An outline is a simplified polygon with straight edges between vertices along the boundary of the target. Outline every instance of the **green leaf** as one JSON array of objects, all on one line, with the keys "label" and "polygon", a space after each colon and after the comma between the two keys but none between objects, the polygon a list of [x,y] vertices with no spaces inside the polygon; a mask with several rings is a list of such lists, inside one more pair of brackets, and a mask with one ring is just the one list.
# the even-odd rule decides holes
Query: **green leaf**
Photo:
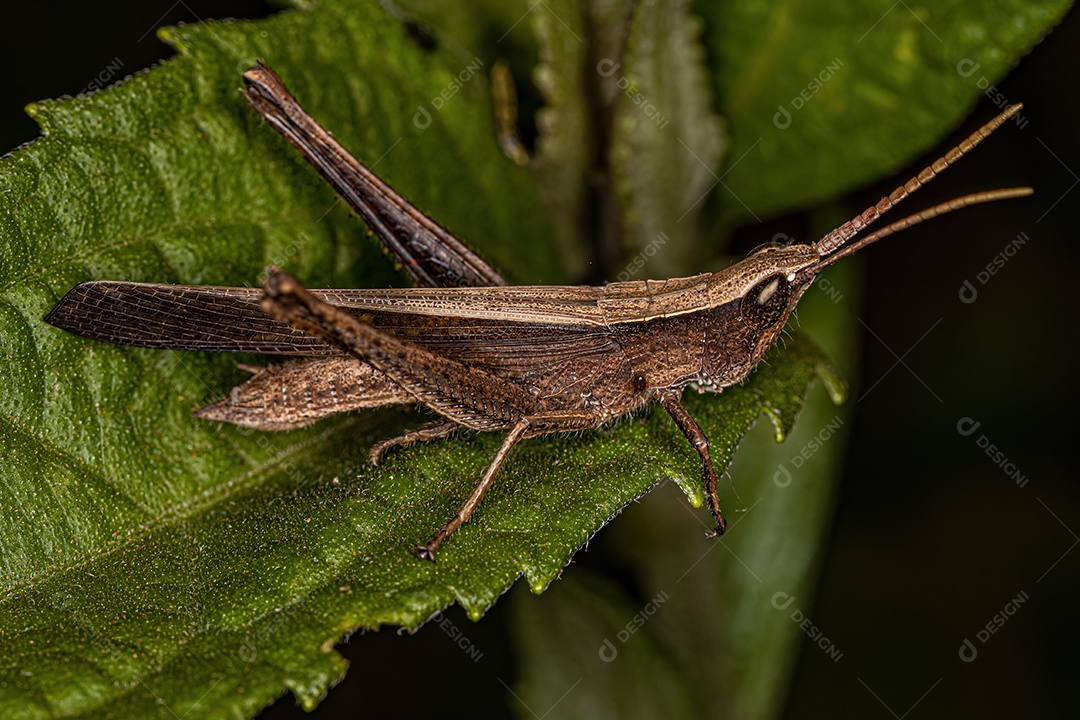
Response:
[{"label": "green leaf", "polygon": [[607,145],[603,138],[610,125],[613,98],[601,90],[601,77],[591,66],[592,57],[614,57],[624,27],[620,17],[625,14],[625,2],[596,3],[556,0],[549,5],[531,6],[530,17],[539,47],[539,63],[534,72],[534,80],[544,104],[536,116],[538,136],[532,168],[539,190],[555,226],[557,241],[580,262],[592,255],[604,268],[621,249],[621,236],[614,194],[604,168]]},{"label": "green leaf", "polygon": [[724,181],[740,202],[716,205],[726,218],[763,217],[819,203],[904,166],[916,155],[929,149],[960,122],[989,89],[1060,19],[1071,4],[1068,0],[997,0],[988,4],[951,0],[920,4],[892,2],[833,3],[820,1],[780,4],[699,2],[698,8],[709,26],[704,36],[721,111],[730,123],[732,142]]}]

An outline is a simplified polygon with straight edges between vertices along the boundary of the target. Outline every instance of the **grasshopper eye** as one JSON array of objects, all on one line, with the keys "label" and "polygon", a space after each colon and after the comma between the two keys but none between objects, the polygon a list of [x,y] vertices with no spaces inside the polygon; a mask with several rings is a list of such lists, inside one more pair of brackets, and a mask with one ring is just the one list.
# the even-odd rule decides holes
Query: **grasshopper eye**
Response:
[{"label": "grasshopper eye", "polygon": [[771,298],[773,298],[780,286],[781,278],[777,276],[754,289],[757,293],[756,301],[758,305],[765,306]]},{"label": "grasshopper eye", "polygon": [[791,286],[784,275],[776,274],[763,280],[749,290],[744,297],[741,305],[742,315],[745,322],[754,327],[764,328],[770,326],[782,318],[788,312],[788,302],[791,292]]}]

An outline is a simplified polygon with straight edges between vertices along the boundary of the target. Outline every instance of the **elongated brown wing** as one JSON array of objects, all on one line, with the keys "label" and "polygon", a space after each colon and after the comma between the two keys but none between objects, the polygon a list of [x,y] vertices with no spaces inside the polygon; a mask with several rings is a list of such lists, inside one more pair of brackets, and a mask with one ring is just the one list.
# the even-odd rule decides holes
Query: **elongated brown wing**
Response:
[{"label": "elongated brown wing", "polygon": [[[311,290],[321,300],[354,312],[376,326],[414,336],[413,341],[444,344],[468,340],[470,336],[510,346],[520,337],[539,338],[551,333],[568,338],[607,332],[611,324],[640,321],[677,312],[684,313],[705,307],[707,275],[689,278],[613,284],[604,287],[514,286],[471,288],[414,288],[379,290]],[[70,291],[45,318],[52,325],[87,337],[123,345],[149,348],[296,355],[321,355],[334,353],[322,341],[286,327],[269,318],[259,307],[262,289],[95,281],[80,284]]]},{"label": "elongated brown wing", "polygon": [[45,321],[59,328],[93,339],[129,346],[160,349],[242,352],[294,355],[327,355],[335,352],[318,339],[284,326],[270,318],[259,308],[262,289],[204,286],[200,287],[104,281],[81,283],[71,290],[46,317]]},{"label": "elongated brown wing", "polygon": [[[703,276],[656,282],[619,283],[599,288],[557,286],[378,290],[312,290],[319,299],[348,310],[376,328],[452,360],[493,372],[536,396],[577,407],[591,402],[618,414],[631,411],[638,396],[622,392],[632,382],[634,370],[656,351],[648,338],[668,333],[674,325],[694,323],[688,313],[700,305],[707,294],[707,280]],[[278,324],[260,310],[261,290],[244,288],[199,287],[94,281],[77,287],[63,299],[47,319],[50,323],[79,334],[116,343],[153,348],[246,352],[323,357],[338,355],[337,351],[314,337]],[[688,340],[680,350],[690,362],[679,366],[684,374],[694,374],[694,360],[700,360],[704,336],[699,328],[687,326],[677,336]],[[247,424],[268,428],[291,426],[300,421],[291,413],[284,422],[260,404]],[[273,376],[280,394],[304,394],[306,388],[284,376]],[[679,380],[660,374],[652,379],[661,385]],[[370,397],[351,398],[365,406]],[[239,404],[230,397],[225,406]],[[322,416],[314,412],[305,422]]]},{"label": "elongated brown wing", "polygon": [[[96,340],[143,348],[314,356],[337,353],[320,340],[277,323],[259,309],[262,289],[152,284],[106,281],[81,283],[69,292],[44,319],[53,326]],[[487,289],[312,290],[320,300],[351,310],[380,327],[398,328],[416,342],[440,340],[443,346],[463,337],[503,345],[511,341],[505,323],[547,326],[551,331],[565,325],[572,335],[583,329],[607,330],[596,300],[597,288],[519,288],[504,287]],[[536,327],[529,334],[539,339],[546,331]]]},{"label": "elongated brown wing", "polygon": [[[545,286],[471,288],[311,291],[321,300],[348,310],[373,326],[459,362],[484,368],[546,394],[567,386],[593,387],[588,380],[595,374],[610,376],[612,361],[626,374],[627,352],[635,356],[640,349],[623,347],[621,326],[680,315],[701,306],[706,297],[707,275],[693,278],[613,284],[601,288]],[[337,351],[316,338],[278,324],[260,310],[261,289],[203,286],[197,287],[117,282],[90,282],[75,287],[46,318],[51,324],[82,335],[119,344],[150,348],[321,356],[334,355]]]}]

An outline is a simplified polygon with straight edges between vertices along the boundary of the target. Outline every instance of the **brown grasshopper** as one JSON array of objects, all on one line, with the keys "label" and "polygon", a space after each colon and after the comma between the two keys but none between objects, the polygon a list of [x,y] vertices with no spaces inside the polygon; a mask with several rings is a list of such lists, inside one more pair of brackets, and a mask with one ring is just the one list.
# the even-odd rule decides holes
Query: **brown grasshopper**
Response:
[{"label": "brown grasshopper", "polygon": [[369,452],[373,464],[387,448],[446,437],[459,428],[508,432],[482,479],[454,517],[416,552],[431,561],[438,546],[472,515],[517,442],[529,437],[596,428],[658,400],[701,457],[707,502],[717,524],[712,537],[725,530],[707,437],[680,401],[683,388],[717,392],[746,378],[778,337],[802,295],[825,267],[881,238],[948,211],[975,204],[1031,194],[1031,188],[1012,188],[966,195],[906,217],[840,250],[849,240],[973,148],[1022,107],[1011,106],[883,200],[812,244],[768,245],[722,271],[684,278],[612,283],[601,287],[513,286],[451,234],[405,200],[347,152],[299,106],[275,73],[262,62],[244,75],[246,100],[302,153],[358,213],[421,287],[385,290],[306,290],[294,277],[271,267],[263,290],[97,281],[78,285],[47,315],[46,322],[87,337],[137,347],[294,355],[302,359],[250,370],[254,375],[225,399],[196,411],[198,417],[267,430],[297,429],[334,413],[385,405],[420,403],[442,416],[441,420],[378,443]]}]

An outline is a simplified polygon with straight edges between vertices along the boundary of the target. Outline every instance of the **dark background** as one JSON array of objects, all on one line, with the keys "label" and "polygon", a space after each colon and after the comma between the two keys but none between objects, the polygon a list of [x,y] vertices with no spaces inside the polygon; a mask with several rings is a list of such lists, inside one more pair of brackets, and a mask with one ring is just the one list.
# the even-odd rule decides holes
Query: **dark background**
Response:
[{"label": "dark background", "polygon": [[[1076,609],[1080,504],[1073,453],[1077,393],[1073,312],[1079,252],[1073,211],[1080,199],[1077,72],[1080,21],[1074,13],[999,86],[1006,98],[1025,101],[1026,129],[1005,128],[988,149],[970,156],[916,202],[927,205],[975,189],[1031,184],[1036,197],[944,218],[866,252],[861,371],[845,472],[812,618],[851,662],[836,664],[808,640],[800,651],[786,717],[879,717],[1076,716],[1080,709],[1080,635]],[[109,2],[108,3],[39,2],[4,8],[0,41],[0,153],[38,136],[36,125],[21,111],[26,102],[78,92],[116,57],[123,62],[122,77],[171,55],[149,29],[203,17],[261,17],[276,9],[266,2]],[[354,667],[313,717],[447,715],[507,715],[506,691],[475,682],[461,652],[440,632],[403,636],[387,630],[341,646]],[[450,616],[496,666],[510,663],[504,601],[474,626],[456,609]],[[975,275],[1020,231],[1029,242],[984,286]],[[984,434],[1029,480],[1019,488],[975,443]],[[909,175],[910,170],[849,197],[844,206],[854,212],[872,203]],[[1021,592],[1028,601],[984,644],[975,635]],[[972,120],[937,149],[942,150],[994,113],[995,107],[983,98]],[[302,715],[287,697],[262,715],[275,718]],[[578,561],[585,566],[604,556],[602,532]],[[965,278],[980,290],[976,303],[963,304],[957,296]],[[979,649],[975,662],[961,662],[957,652],[966,637]],[[959,418],[972,417],[982,424],[969,438],[956,432]],[[794,215],[768,227],[787,224],[801,237],[809,219]],[[748,249],[766,238],[750,227],[737,240]],[[940,317],[940,323],[905,355]]]}]

